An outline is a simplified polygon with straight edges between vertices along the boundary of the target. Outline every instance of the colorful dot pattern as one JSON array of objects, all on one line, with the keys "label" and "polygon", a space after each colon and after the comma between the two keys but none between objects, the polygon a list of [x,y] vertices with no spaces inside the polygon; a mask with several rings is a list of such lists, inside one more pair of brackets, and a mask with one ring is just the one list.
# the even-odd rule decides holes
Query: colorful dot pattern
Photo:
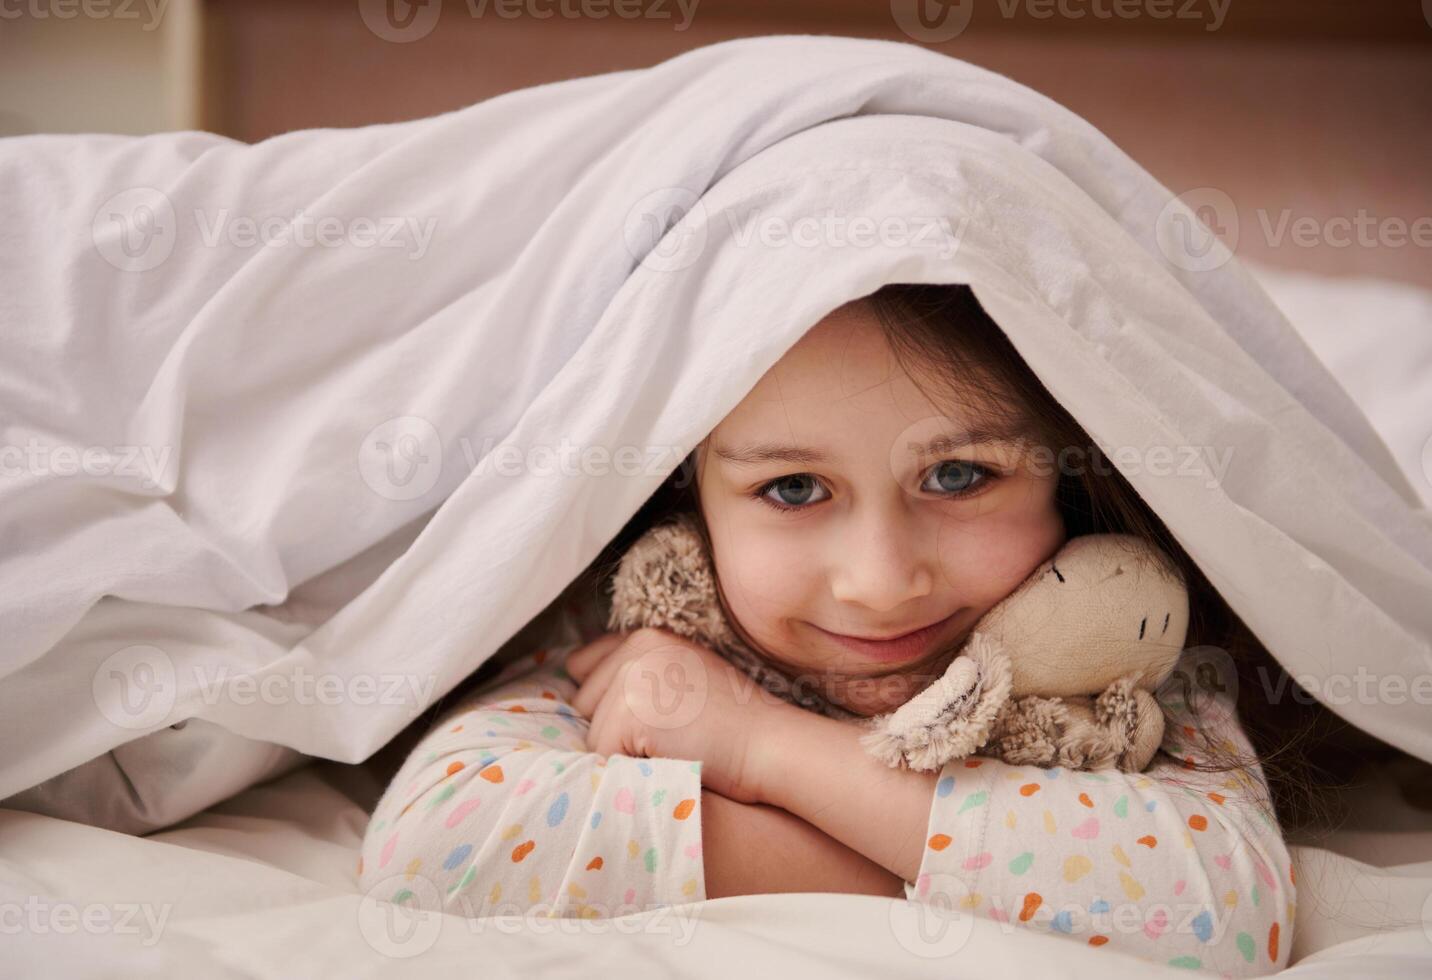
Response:
[{"label": "colorful dot pattern", "polygon": [[1261,976],[1282,970],[1288,962],[1295,911],[1295,882],[1289,853],[1270,807],[1263,771],[1203,772],[1189,766],[1211,761],[1208,750],[1218,748],[1253,755],[1229,697],[1219,695],[1197,714],[1170,715],[1160,753],[1143,774],[1020,767],[977,757],[945,764],[939,775],[922,862],[915,882],[906,884],[907,897],[997,921],[1010,931],[1025,928],[1135,955],[1175,967],[1235,977]]},{"label": "colorful dot pattern", "polygon": [[588,722],[570,706],[577,686],[562,667],[577,643],[534,652],[505,666],[491,681],[453,706],[418,743],[382,796],[368,824],[358,868],[360,890],[393,902],[423,904],[413,883],[422,874],[441,898],[443,910],[475,919],[490,915],[545,914],[557,917],[605,918],[706,899],[701,847],[700,761],[601,755],[586,750]]}]

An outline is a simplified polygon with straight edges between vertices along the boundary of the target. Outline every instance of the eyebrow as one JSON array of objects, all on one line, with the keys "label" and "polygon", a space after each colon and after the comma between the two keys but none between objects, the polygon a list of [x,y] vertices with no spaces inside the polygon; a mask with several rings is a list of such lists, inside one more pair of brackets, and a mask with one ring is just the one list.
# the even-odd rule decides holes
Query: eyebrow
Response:
[{"label": "eyebrow", "polygon": [[[1022,422],[988,425],[977,425],[965,430],[940,434],[927,441],[907,443],[908,452],[916,457],[941,454],[967,446],[987,443],[1014,442],[1029,438],[1032,434],[1030,426]],[[749,466],[773,462],[780,462],[807,465],[827,463],[832,459],[830,454],[811,447],[770,443],[759,443],[736,447],[712,444],[714,454],[736,465]]]}]

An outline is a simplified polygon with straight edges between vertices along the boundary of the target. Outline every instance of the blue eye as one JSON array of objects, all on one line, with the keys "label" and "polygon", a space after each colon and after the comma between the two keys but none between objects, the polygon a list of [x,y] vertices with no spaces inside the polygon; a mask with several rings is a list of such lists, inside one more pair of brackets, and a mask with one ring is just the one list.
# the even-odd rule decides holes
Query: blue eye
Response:
[{"label": "blue eye", "polygon": [[[978,464],[961,461],[945,461],[935,466],[921,489],[949,499],[971,497],[982,492],[983,488],[992,481],[995,475],[989,468]],[[829,492],[823,497],[813,497],[823,487],[812,474],[794,474],[771,480],[757,489],[752,496],[776,510],[788,512],[800,510],[829,498]]]},{"label": "blue eye", "polygon": [[[820,486],[810,474],[796,474],[771,481],[757,490],[755,495],[765,503],[779,510],[788,511],[801,509],[811,502],[810,498],[816,486]],[[796,499],[788,499],[784,502],[773,499],[769,496],[771,491],[791,486],[795,486],[790,496]]]},{"label": "blue eye", "polygon": [[931,477],[935,479],[937,486],[922,488],[957,496],[967,493],[986,482],[990,474],[988,469],[977,464],[950,460],[938,464],[931,470]]}]

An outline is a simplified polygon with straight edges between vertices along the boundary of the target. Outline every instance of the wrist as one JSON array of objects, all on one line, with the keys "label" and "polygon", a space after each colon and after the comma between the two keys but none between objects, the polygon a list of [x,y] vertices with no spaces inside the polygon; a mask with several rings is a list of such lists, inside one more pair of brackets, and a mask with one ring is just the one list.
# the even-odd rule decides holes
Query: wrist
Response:
[{"label": "wrist", "polygon": [[785,806],[783,788],[788,787],[790,766],[799,764],[799,750],[791,751],[800,744],[804,727],[812,723],[827,720],[793,704],[782,702],[770,705],[757,718],[748,736],[746,766],[751,795],[758,802],[776,806]]}]

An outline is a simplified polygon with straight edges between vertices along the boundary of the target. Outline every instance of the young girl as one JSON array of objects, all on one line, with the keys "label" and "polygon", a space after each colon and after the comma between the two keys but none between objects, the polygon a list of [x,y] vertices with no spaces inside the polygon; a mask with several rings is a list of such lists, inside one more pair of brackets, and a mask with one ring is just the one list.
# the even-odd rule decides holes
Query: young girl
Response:
[{"label": "young girl", "polygon": [[[680,508],[696,515],[711,548],[724,613],[753,651],[860,716],[883,714],[909,699],[978,620],[1073,535],[1113,531],[1146,535],[1175,560],[1189,586],[1192,619],[1186,646],[1221,646],[1245,675],[1275,665],[1156,517],[1030,371],[966,286],[893,285],[836,310],[810,330],[694,451],[694,471],[680,469],[557,604],[559,626],[533,654],[495,657],[412,751],[374,811],[359,864],[362,889],[380,898],[477,916],[542,909],[553,915],[606,916],[730,895],[796,891],[832,891],[906,897],[1179,966],[1245,977],[1275,972],[1288,963],[1296,886],[1278,819],[1288,802],[1273,793],[1229,694],[1171,722],[1156,762],[1142,774],[1031,769],[976,756],[928,773],[886,768],[859,746],[860,728],[764,696],[718,655],[659,631],[603,635],[602,586],[627,546],[652,523]],[[1236,686],[1246,709],[1262,688],[1252,680]]]}]

